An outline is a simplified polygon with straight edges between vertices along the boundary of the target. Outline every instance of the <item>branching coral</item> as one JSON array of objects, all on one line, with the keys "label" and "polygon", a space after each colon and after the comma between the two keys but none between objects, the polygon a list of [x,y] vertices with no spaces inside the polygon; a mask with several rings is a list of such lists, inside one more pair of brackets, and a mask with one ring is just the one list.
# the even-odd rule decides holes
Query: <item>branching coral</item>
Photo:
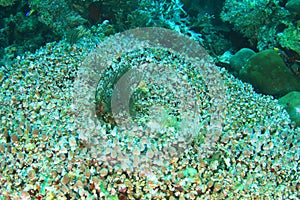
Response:
[{"label": "branching coral", "polygon": [[0,6],[6,7],[7,6],[11,6],[15,4],[16,0],[0,0]]},{"label": "branching coral", "polygon": [[30,8],[34,10],[38,13],[38,17],[39,21],[51,28],[54,32],[60,36],[64,36],[73,29],[81,25],[86,24],[87,20],[83,18],[76,12],[72,10],[71,10],[69,5],[66,1],[58,0],[51,1],[49,0],[44,1],[36,0],[30,0],[29,3]]},{"label": "branching coral", "polygon": [[285,48],[290,49],[296,52],[300,55],[300,40],[299,42],[300,36],[300,26],[296,26],[291,23],[290,22],[288,28],[287,28],[282,32],[277,34],[278,40],[281,46]]},{"label": "branching coral", "polygon": [[240,32],[246,37],[249,38],[250,42],[260,50],[261,50],[279,45],[276,39],[276,35],[280,29],[281,30],[290,20],[290,13],[282,7],[280,6],[281,0],[258,0],[254,1],[250,0],[244,0],[240,1],[234,0],[226,0],[221,15],[222,20],[227,21],[232,24],[233,24],[235,29]]},{"label": "branching coral", "polygon": [[189,26],[191,25],[189,17],[183,8],[183,4],[178,0],[155,1],[151,0],[139,0],[138,5],[132,12],[128,13],[128,15],[123,18],[118,17],[118,23],[115,25],[123,26],[123,30],[131,28],[142,27],[162,27],[171,29],[181,33],[189,35],[193,39],[199,42],[202,42],[202,38],[201,34],[192,31]]}]

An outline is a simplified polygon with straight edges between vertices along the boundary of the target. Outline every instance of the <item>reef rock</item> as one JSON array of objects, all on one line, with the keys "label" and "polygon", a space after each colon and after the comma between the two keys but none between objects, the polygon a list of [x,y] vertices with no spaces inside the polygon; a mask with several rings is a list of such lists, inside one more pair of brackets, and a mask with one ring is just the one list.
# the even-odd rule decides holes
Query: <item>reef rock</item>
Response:
[{"label": "reef rock", "polygon": [[251,49],[247,48],[242,48],[231,57],[230,62],[230,69],[234,75],[238,75],[239,73],[239,72],[247,62],[250,57],[256,53]]},{"label": "reef rock", "polygon": [[298,14],[300,14],[300,0],[292,0],[288,1],[286,5],[285,4],[286,9],[292,12],[294,12]]},{"label": "reef rock", "polygon": [[300,92],[298,92],[294,91],[287,94],[279,99],[279,104],[280,104],[286,109],[290,116],[291,120],[292,120],[297,123],[295,124],[298,126],[300,126]]},{"label": "reef rock", "polygon": [[276,97],[280,97],[292,91],[300,91],[300,82],[298,78],[293,74],[285,64],[283,60],[275,50],[264,50],[250,57],[248,61],[244,67],[240,71],[239,78],[244,81],[252,84],[256,91],[265,94],[272,95]]}]

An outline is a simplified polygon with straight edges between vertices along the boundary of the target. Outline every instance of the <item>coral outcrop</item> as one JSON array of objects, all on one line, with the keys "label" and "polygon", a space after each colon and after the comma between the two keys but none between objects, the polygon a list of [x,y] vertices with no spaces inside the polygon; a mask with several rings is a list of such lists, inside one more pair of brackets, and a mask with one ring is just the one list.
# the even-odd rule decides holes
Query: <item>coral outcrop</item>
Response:
[{"label": "coral outcrop", "polygon": [[[48,44],[36,52],[17,57],[12,66],[0,68],[0,113],[1,117],[0,136],[0,198],[41,199],[102,199],[231,199],[241,198],[274,199],[299,199],[299,139],[300,129],[295,127],[282,107],[271,97],[255,93],[250,85],[243,83],[221,68],[214,66],[210,59],[198,58],[207,53],[200,51],[193,51],[198,47],[181,36],[165,31],[168,39],[157,36],[162,32],[152,31],[150,35],[157,39],[151,43],[140,30],[134,30],[128,34],[118,34],[108,38],[96,47],[92,40],[85,39],[79,43],[71,45],[63,42]],[[182,76],[185,81],[181,82],[182,90],[174,91],[179,93],[196,84],[201,85],[200,92],[195,96],[198,100],[195,109],[188,109],[186,114],[193,112],[191,119],[199,119],[198,126],[194,130],[196,134],[189,138],[184,137],[176,132],[177,125],[188,127],[190,121],[178,123],[175,118],[166,119],[167,115],[157,116],[158,122],[164,122],[164,132],[157,131],[160,125],[152,121],[144,126],[122,132],[123,128],[118,122],[115,127],[109,126],[110,122],[95,122],[87,120],[95,116],[95,96],[101,73],[90,69],[108,69],[112,66],[118,73],[121,66],[114,62],[119,58],[130,66],[131,58],[138,62],[139,55],[144,64],[154,59],[162,65],[166,64],[173,69],[173,74],[185,74],[194,76]],[[158,169],[150,173],[132,170],[131,162],[125,162],[121,165],[116,164],[116,158],[126,161],[131,159],[154,164]],[[171,149],[159,148],[165,141],[185,141],[189,139],[193,140],[185,145],[182,152],[175,152]],[[149,85],[141,83],[137,86],[143,95],[152,94],[155,83]],[[109,145],[104,148],[97,146],[101,143],[96,136],[85,139],[86,133],[95,133]],[[170,106],[163,98],[163,91],[161,87],[154,100],[160,101]],[[176,155],[166,162],[156,159],[145,159],[160,156]],[[151,98],[138,98],[135,105],[142,106],[143,100],[151,104]],[[143,131],[150,134],[152,140],[137,137]],[[184,65],[194,59],[191,63],[195,68]],[[134,138],[126,137],[126,134],[136,135]],[[188,73],[199,68],[198,73]],[[146,121],[139,120],[141,126]],[[135,149],[136,144],[144,144]],[[150,144],[157,148],[149,149]],[[175,98],[170,93],[168,97]],[[130,150],[127,154],[124,148]],[[168,45],[172,44],[172,51]],[[183,53],[190,50],[189,54]]]}]

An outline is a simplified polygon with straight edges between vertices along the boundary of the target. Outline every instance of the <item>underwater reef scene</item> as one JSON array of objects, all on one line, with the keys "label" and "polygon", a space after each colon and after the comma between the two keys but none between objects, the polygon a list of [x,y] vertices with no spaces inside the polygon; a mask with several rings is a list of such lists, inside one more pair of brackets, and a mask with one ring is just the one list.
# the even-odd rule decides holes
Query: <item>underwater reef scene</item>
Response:
[{"label": "underwater reef scene", "polygon": [[192,0],[168,0],[162,1],[146,0],[112,1],[100,0],[0,0],[0,199],[54,199],[129,199],[271,199],[300,199],[300,0]]}]

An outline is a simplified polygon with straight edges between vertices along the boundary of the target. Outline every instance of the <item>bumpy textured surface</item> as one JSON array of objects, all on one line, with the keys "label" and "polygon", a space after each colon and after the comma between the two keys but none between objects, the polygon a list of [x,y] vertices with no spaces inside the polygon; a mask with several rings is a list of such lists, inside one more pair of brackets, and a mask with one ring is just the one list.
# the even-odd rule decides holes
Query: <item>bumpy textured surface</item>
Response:
[{"label": "bumpy textured surface", "polygon": [[[204,50],[193,41],[170,30],[157,28],[145,28],[128,31],[111,38],[100,45],[93,55],[86,59],[85,67],[80,70],[75,86],[79,93],[75,93],[75,106],[78,110],[78,130],[80,130],[80,138],[94,144],[91,151],[98,152],[99,160],[113,160],[117,163],[124,163],[123,153],[120,160],[113,153],[107,154],[107,147],[112,146],[122,147],[122,151],[126,151],[125,160],[129,169],[134,169],[130,163],[143,161],[142,156],[138,158],[133,157],[136,148],[146,145],[140,141],[140,137],[145,137],[152,141],[157,138],[153,148],[149,146],[145,149],[161,148],[151,160],[168,160],[179,156],[178,152],[182,152],[194,137],[198,137],[198,132],[212,132],[206,135],[204,142],[209,143],[220,136],[221,130],[220,124],[223,118],[220,114],[225,105],[226,100],[225,89],[219,76],[219,71],[209,60]],[[108,131],[118,132],[118,140],[124,142],[115,144],[112,139],[98,134],[101,125],[95,117],[95,113],[102,122],[107,123]],[[201,151],[208,151],[215,144],[208,144]],[[137,88],[137,95],[133,93],[132,99],[129,94],[133,92],[129,87]],[[88,129],[91,123],[96,127],[94,134]],[[112,98],[115,90],[120,90],[119,97]],[[131,113],[138,113],[134,120],[128,117]],[[124,117],[112,116],[122,114],[120,111],[127,111]],[[125,77],[120,89],[116,84]],[[113,46],[110,52],[103,52],[107,47]],[[94,101],[95,97],[90,95],[96,93],[96,105]],[[147,160],[148,150],[139,150],[145,152]],[[138,71],[142,72],[143,77],[139,77]],[[135,78],[142,79],[134,83]],[[128,149],[132,142],[134,147]],[[206,73],[204,77],[198,75]],[[133,74],[126,77],[129,72]],[[196,55],[204,58],[196,58]],[[132,81],[131,85],[125,86]],[[205,68],[209,69],[203,73]],[[151,166],[153,161],[149,161]],[[131,127],[126,129],[122,127]],[[202,115],[199,113],[207,113]]]},{"label": "bumpy textured surface", "polygon": [[0,6],[5,6],[3,7],[10,6],[14,5],[16,0],[1,0],[0,2]]},{"label": "bumpy textured surface", "polygon": [[[258,0],[254,1],[248,0],[226,0],[221,15],[222,20],[227,21],[235,26],[234,28],[248,38],[252,46],[257,48],[259,51],[270,48],[278,47],[279,43],[277,36],[279,34],[283,34],[281,29],[281,25],[284,24],[289,28],[289,26],[292,26],[293,17],[288,10],[284,9],[281,5],[282,0]],[[288,36],[284,34],[282,37],[288,38]]]},{"label": "bumpy textured surface", "polygon": [[[268,199],[299,199],[299,153],[300,130],[293,127],[286,112],[271,97],[256,94],[250,86],[235,79],[224,70],[216,67],[212,63],[202,62],[201,69],[196,80],[204,80],[210,94],[221,94],[217,99],[210,95],[199,107],[202,109],[201,117],[208,120],[199,126],[200,130],[210,127],[215,111],[208,105],[216,105],[221,97],[228,104],[216,115],[221,117],[221,135],[214,140],[213,148],[207,148],[211,143],[205,143],[206,137],[213,129],[200,132],[195,140],[186,147],[184,152],[170,161],[168,165],[163,165],[154,172],[149,174],[134,172],[113,166],[108,162],[101,161],[91,145],[87,145],[84,133],[99,131],[98,134],[110,138],[116,137],[118,132],[107,124],[81,123],[92,114],[96,116],[94,100],[100,78],[98,73],[89,73],[92,71],[80,71],[83,65],[78,65],[86,58],[92,44],[76,45],[70,46],[62,42],[50,44],[33,54],[28,54],[18,58],[11,68],[1,68],[0,77],[0,114],[1,118],[0,137],[0,197],[28,199],[40,198],[45,199],[102,199],[106,198],[117,199],[229,199],[247,198]],[[83,63],[98,68],[106,69],[106,63],[119,55],[124,58],[127,53],[150,45],[141,39],[124,35],[115,35],[100,44],[98,49],[90,55],[101,59],[88,59]],[[79,74],[89,77],[81,81],[89,80],[96,87],[78,88]],[[116,148],[112,145],[107,147],[108,154],[116,154]],[[74,106],[74,97],[81,94],[79,103],[82,107]],[[161,61],[169,60],[162,55]],[[137,148],[136,155],[142,154]],[[220,76],[216,80],[215,71]],[[101,63],[89,62],[96,60]],[[220,79],[223,83],[220,88]],[[83,114],[78,116],[78,112]]]}]

